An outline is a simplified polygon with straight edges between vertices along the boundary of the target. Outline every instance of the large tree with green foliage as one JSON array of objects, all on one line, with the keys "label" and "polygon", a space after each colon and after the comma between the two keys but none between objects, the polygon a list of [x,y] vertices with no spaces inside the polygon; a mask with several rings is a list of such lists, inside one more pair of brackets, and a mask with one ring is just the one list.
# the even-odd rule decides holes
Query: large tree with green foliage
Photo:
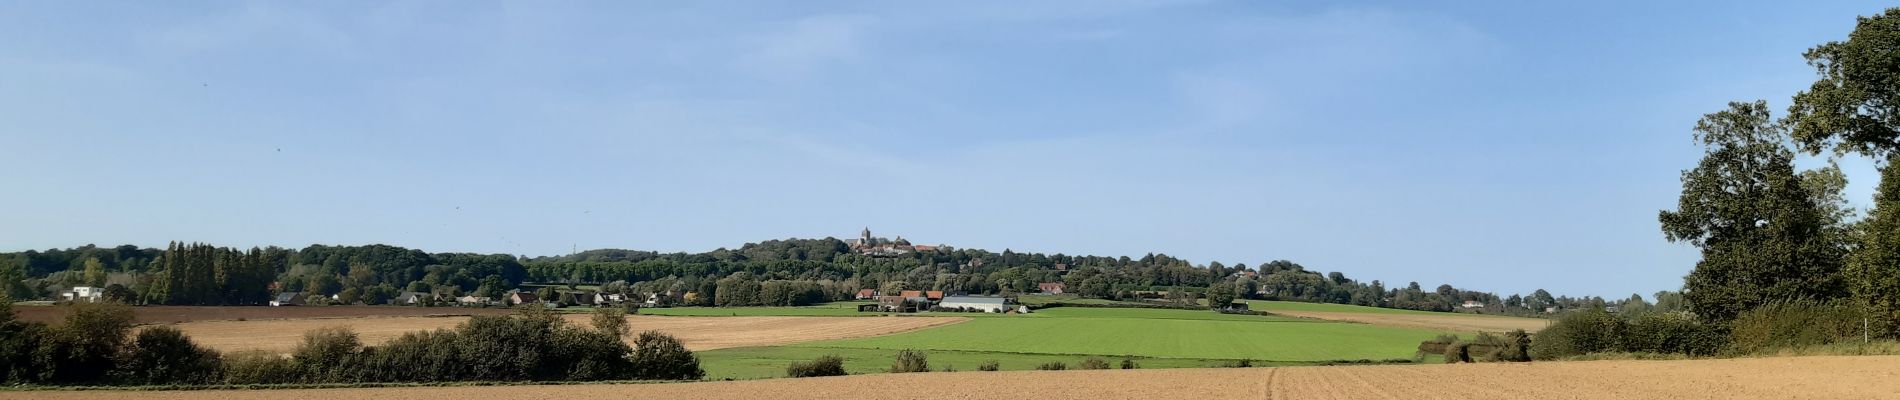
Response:
[{"label": "large tree with green foliage", "polygon": [[1236,300],[1237,297],[1235,293],[1234,284],[1230,282],[1217,282],[1209,287],[1206,291],[1208,298],[1208,307],[1218,310],[1227,307]]},{"label": "large tree with green foliage", "polygon": [[1900,330],[1900,172],[1892,163],[1900,153],[1900,9],[1890,9],[1881,14],[1860,18],[1847,40],[1830,42],[1812,48],[1804,55],[1820,76],[1808,89],[1797,94],[1787,119],[1793,136],[1804,150],[1815,154],[1829,149],[1838,154],[1856,153],[1885,160],[1873,210],[1860,227],[1856,248],[1849,258],[1842,277],[1856,301],[1866,307],[1879,332],[1890,335]]},{"label": "large tree with green foliage", "polygon": [[1855,300],[1866,308],[1867,314],[1874,323],[1872,328],[1883,336],[1890,336],[1900,330],[1900,166],[1894,165],[1895,159],[1890,158],[1882,169],[1882,178],[1875,195],[1875,207],[1871,210],[1869,218],[1862,223],[1859,243],[1848,260],[1842,277]]},{"label": "large tree with green foliage", "polygon": [[1826,43],[1810,49],[1803,55],[1819,74],[1817,81],[1794,97],[1787,117],[1793,137],[1803,150],[1814,153],[1830,149],[1838,153],[1861,153],[1878,157],[1900,149],[1900,85],[1893,80],[1900,74],[1900,7],[1875,16],[1861,17],[1847,40]]},{"label": "large tree with green foliage", "polygon": [[1781,126],[1774,122],[1764,101],[1750,103],[1732,102],[1726,110],[1707,115],[1697,122],[1695,139],[1708,148],[1700,164],[1682,174],[1683,189],[1677,211],[1661,211],[1658,216],[1667,240],[1701,247],[1702,259],[1686,278],[1684,294],[1691,310],[1706,321],[1723,322],[1766,302],[1785,299],[1837,297],[1842,290],[1838,275],[1844,250],[1826,234],[1830,219],[1793,168],[1794,153],[1781,142]]}]

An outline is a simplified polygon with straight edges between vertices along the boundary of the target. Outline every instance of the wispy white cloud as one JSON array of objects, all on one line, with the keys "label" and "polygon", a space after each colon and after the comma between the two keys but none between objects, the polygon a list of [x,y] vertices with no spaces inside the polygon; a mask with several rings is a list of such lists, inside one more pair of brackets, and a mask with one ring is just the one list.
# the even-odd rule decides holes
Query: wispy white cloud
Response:
[{"label": "wispy white cloud", "polygon": [[176,24],[138,39],[152,51],[180,56],[205,51],[223,49],[244,44],[269,44],[274,47],[293,45],[304,48],[338,50],[351,46],[353,40],[347,30],[331,25],[324,17],[282,3],[268,2],[247,2],[241,7],[223,13],[205,16],[186,23]]},{"label": "wispy white cloud", "polygon": [[826,68],[829,64],[852,61],[862,56],[865,50],[863,30],[878,20],[874,17],[859,15],[821,15],[799,19],[780,29],[751,38],[751,51],[741,56],[737,63],[739,69],[771,81],[791,81],[810,76]]}]

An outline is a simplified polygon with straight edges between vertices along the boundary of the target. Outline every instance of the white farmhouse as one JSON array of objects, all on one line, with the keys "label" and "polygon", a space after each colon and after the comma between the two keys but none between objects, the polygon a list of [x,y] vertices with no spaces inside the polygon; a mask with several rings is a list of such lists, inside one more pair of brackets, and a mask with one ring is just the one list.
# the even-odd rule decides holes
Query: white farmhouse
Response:
[{"label": "white farmhouse", "polygon": [[942,299],[938,306],[944,308],[959,309],[973,309],[991,313],[1002,313],[1009,309],[1004,297],[970,296],[947,296]]},{"label": "white farmhouse", "polygon": [[72,287],[72,290],[61,293],[64,300],[69,301],[80,301],[95,302],[99,301],[103,298],[104,288],[85,286]]}]

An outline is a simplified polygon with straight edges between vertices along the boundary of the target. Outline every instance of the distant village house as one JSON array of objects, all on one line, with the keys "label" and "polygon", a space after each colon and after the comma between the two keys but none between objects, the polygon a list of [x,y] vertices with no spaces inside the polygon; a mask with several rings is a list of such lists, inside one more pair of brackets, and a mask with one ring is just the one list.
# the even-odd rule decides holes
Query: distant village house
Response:
[{"label": "distant village house", "polygon": [[1055,295],[1064,294],[1065,284],[1062,282],[1045,282],[1038,284],[1038,293],[1046,295]]},{"label": "distant village house", "polygon": [[68,291],[61,293],[63,301],[72,301],[95,302],[103,300],[104,288],[85,286],[77,286]]},{"label": "distant village house", "polygon": [[302,292],[284,292],[279,294],[269,302],[269,306],[293,306],[304,305],[307,299]]}]

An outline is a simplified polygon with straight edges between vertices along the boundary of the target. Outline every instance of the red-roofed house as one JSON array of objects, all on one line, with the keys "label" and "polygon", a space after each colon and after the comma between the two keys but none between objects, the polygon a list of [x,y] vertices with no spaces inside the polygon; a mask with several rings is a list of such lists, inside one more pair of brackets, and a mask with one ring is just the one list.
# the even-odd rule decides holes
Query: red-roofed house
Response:
[{"label": "red-roofed house", "polygon": [[927,291],[925,295],[926,298],[931,301],[941,301],[944,297],[944,291]]},{"label": "red-roofed house", "polygon": [[924,297],[923,291],[910,290],[900,291],[899,297],[909,298],[918,297]]},{"label": "red-roofed house", "polygon": [[1039,293],[1044,294],[1055,295],[1064,293],[1065,285],[1063,282],[1046,282],[1038,284]]},{"label": "red-roofed house", "polygon": [[858,291],[855,297],[858,300],[865,300],[874,299],[877,294],[875,289],[862,289]]}]

